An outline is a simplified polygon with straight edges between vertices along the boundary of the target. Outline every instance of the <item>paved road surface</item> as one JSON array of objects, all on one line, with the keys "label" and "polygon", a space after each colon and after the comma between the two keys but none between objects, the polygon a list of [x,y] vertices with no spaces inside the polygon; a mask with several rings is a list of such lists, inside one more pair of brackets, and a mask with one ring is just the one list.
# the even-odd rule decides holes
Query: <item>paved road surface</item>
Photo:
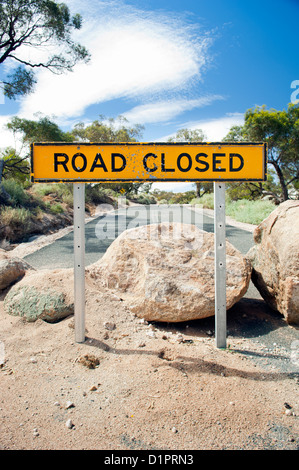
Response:
[{"label": "paved road surface", "polygon": [[[86,266],[95,262],[102,257],[105,252],[114,239],[125,229],[152,223],[173,221],[175,222],[194,223],[200,228],[209,232],[214,232],[214,221],[212,217],[204,216],[200,213],[186,207],[177,205],[171,206],[152,206],[133,206],[126,209],[122,209],[108,213],[86,224]],[[36,268],[66,268],[73,267],[73,231],[67,235],[57,240],[52,244],[45,247],[25,257],[26,261]],[[227,225],[226,230],[227,237],[232,244],[243,253],[245,254],[253,244],[252,233]]]}]

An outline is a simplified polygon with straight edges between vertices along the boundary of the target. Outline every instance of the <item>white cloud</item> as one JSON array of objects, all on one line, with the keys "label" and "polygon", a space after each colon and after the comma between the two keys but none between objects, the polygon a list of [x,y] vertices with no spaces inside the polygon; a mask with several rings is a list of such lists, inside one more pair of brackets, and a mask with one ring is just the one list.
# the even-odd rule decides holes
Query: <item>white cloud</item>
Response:
[{"label": "white cloud", "polygon": [[13,133],[6,128],[6,124],[11,120],[12,116],[8,115],[1,115],[0,118],[0,133],[1,137],[0,142],[0,150],[2,150],[6,148],[7,147],[12,147],[17,149],[18,151],[20,148],[20,142],[16,141],[14,137]]},{"label": "white cloud", "polygon": [[[198,128],[202,129],[206,136],[209,141],[221,141],[228,133],[232,126],[240,125],[244,125],[244,114],[240,113],[230,113],[230,114],[218,119],[214,119],[207,121],[200,121],[197,123],[191,124],[191,129],[198,129]],[[183,127],[188,127],[187,125]]]},{"label": "white cloud", "polygon": [[[194,121],[185,123],[180,126],[178,130],[184,128],[192,130],[201,129],[207,137],[207,141],[216,142],[221,141],[227,134],[232,126],[240,125],[244,125],[244,114],[236,112],[237,113],[228,113],[224,116],[220,118],[217,118],[206,121]],[[175,133],[158,139],[160,141],[167,141],[169,137],[174,137]]]},{"label": "white cloud", "polygon": [[141,124],[167,121],[177,116],[185,111],[189,111],[195,108],[200,108],[211,104],[216,100],[223,99],[223,97],[218,95],[213,95],[209,96],[205,96],[198,99],[188,100],[181,99],[164,101],[137,106],[127,112],[123,113],[123,116],[131,122],[137,122]]},{"label": "white cloud", "polygon": [[90,50],[92,60],[87,64],[78,64],[72,73],[66,73],[62,75],[54,75],[44,69],[38,72],[38,81],[35,92],[22,100],[20,113],[21,117],[32,118],[37,111],[64,119],[81,116],[89,105],[103,102],[111,99],[139,97],[150,94],[176,90],[183,86],[185,91],[194,79],[200,80],[202,69],[206,62],[209,40],[203,35],[199,38],[187,23],[160,14],[141,11],[117,2],[93,2],[89,1],[84,3],[75,1],[68,2],[74,12],[82,10],[82,15],[85,20],[83,28],[76,34],[76,38]]}]

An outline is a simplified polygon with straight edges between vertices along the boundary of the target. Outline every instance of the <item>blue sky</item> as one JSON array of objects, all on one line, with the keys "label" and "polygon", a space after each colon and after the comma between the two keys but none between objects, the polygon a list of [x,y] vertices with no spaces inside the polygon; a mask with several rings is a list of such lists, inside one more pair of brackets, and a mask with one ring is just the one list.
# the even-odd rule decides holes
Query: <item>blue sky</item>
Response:
[{"label": "blue sky", "polygon": [[[268,108],[285,109],[291,100],[291,83],[299,78],[299,37],[298,32],[299,0],[164,0],[92,1],[66,0],[72,12],[80,12],[84,20],[83,28],[76,33],[78,40],[91,51],[91,62],[87,65],[77,65],[73,73],[55,76],[44,70],[38,71],[38,81],[34,93],[17,101],[0,100],[0,117],[1,147],[12,143],[11,137],[1,126],[14,115],[32,119],[39,113],[49,116],[65,130],[70,129],[76,123],[82,121],[88,123],[102,115],[113,118],[123,114],[132,124],[141,123],[144,127],[142,141],[162,141],[174,135],[180,128],[203,129],[208,140],[220,140],[234,124],[242,124],[245,111],[251,107],[265,104]],[[2,73],[14,64],[4,63]]]}]

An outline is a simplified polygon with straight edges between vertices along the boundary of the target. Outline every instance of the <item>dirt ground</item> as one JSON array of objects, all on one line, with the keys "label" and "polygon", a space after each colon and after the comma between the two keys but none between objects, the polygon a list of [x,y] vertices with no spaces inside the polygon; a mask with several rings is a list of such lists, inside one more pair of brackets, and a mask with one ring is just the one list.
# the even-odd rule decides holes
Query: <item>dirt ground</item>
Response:
[{"label": "dirt ground", "polygon": [[124,301],[118,296],[87,279],[86,300],[86,342],[75,343],[74,318],[70,317],[52,325],[41,320],[32,323],[25,322],[22,318],[11,316],[4,312],[3,303],[5,292],[0,296],[0,450],[105,450],[109,451],[168,450],[299,450],[298,364],[299,360],[298,335],[298,328],[287,325],[279,314],[270,310],[261,299],[244,298],[228,312],[227,349],[216,349],[214,334],[214,317],[180,324],[147,323],[133,315]]},{"label": "dirt ground", "polygon": [[[134,316],[119,297],[88,282],[86,310],[86,343],[76,343],[74,333],[74,317],[69,317],[55,324],[43,322],[28,323],[17,317],[10,316],[3,311],[3,294],[0,298],[0,339],[2,343],[2,366],[0,370],[0,450],[99,450],[179,450],[298,449],[298,375],[281,367],[281,362],[291,364],[290,350],[277,345],[270,349],[263,344],[264,337],[250,333],[252,337],[244,337],[243,324],[256,325],[256,316],[261,301],[242,301],[228,313],[229,331],[226,350],[216,349],[213,331],[214,318],[180,324],[149,324]],[[278,322],[282,329],[292,329],[268,311],[260,321],[266,324]],[[252,308],[256,314],[249,319]]]}]

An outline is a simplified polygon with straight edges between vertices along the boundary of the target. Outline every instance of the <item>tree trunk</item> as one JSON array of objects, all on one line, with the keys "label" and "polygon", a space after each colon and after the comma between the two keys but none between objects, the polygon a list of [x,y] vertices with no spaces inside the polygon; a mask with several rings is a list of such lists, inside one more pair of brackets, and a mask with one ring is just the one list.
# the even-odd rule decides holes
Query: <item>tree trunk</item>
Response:
[{"label": "tree trunk", "polygon": [[282,190],[283,197],[283,201],[285,201],[289,199],[288,191],[282,171],[280,167],[276,161],[272,161],[271,163],[272,163],[278,176],[279,180]]}]

